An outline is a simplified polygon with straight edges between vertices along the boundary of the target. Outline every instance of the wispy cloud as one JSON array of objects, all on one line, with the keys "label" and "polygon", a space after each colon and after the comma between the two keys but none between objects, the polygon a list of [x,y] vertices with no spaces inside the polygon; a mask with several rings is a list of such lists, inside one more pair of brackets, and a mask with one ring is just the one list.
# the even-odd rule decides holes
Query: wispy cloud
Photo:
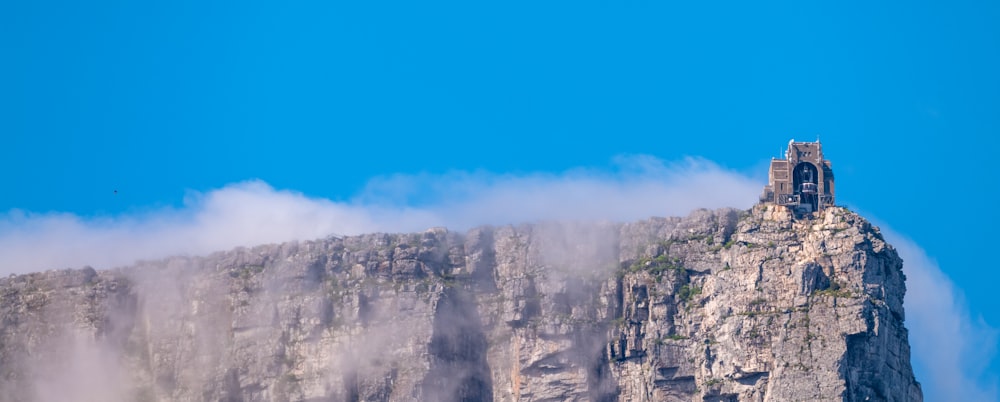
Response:
[{"label": "wispy cloud", "polygon": [[37,214],[14,210],[0,217],[0,275],[88,265],[100,268],[128,264],[138,259],[150,259],[179,254],[200,254],[241,246],[372,232],[410,232],[441,225],[458,231],[482,224],[500,224],[547,220],[606,220],[621,221],[666,215],[682,215],[698,207],[714,208],[726,206],[747,207],[754,201],[760,185],[754,180],[704,160],[694,159],[668,164],[647,156],[620,157],[613,170],[574,170],[559,174],[508,175],[459,172],[440,175],[399,175],[374,179],[352,202],[335,202],[287,190],[276,190],[260,180],[238,183],[202,194],[189,194],[182,208],[106,218],[88,218],[67,214]]},{"label": "wispy cloud", "polygon": [[987,366],[996,355],[997,336],[998,331],[982,320],[972,318],[960,291],[923,249],[911,240],[882,225],[882,231],[887,241],[895,247],[904,261],[907,291],[904,301],[906,312],[906,325],[910,331],[912,362],[924,389],[926,401],[1000,401],[996,375],[988,373]]},{"label": "wispy cloud", "polygon": [[[669,164],[647,156],[620,157],[612,169],[577,169],[561,173],[499,174],[480,172],[460,172],[438,175],[398,175],[373,179],[351,202],[335,202],[287,190],[277,190],[260,181],[238,183],[201,194],[190,194],[180,209],[165,209],[148,213],[99,218],[12,211],[0,216],[0,275],[87,265],[102,268],[178,254],[196,255],[241,246],[371,232],[411,232],[441,225],[458,231],[482,224],[500,224],[550,220],[594,220],[627,221],[652,216],[683,216],[695,208],[748,207],[756,200],[762,179],[727,170],[709,161],[694,158]],[[999,400],[995,380],[986,378],[986,364],[993,359],[997,330],[971,317],[958,289],[918,245],[884,227],[883,232],[903,257],[908,289],[905,305],[915,367],[928,400]]]}]

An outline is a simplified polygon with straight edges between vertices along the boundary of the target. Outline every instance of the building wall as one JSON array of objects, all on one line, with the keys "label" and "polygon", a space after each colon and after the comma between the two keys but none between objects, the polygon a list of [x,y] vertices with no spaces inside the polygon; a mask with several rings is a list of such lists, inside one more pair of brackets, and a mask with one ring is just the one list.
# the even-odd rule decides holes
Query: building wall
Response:
[{"label": "building wall", "polygon": [[817,175],[816,180],[818,194],[827,198],[826,203],[821,202],[821,204],[830,205],[834,203],[834,184],[832,168],[830,161],[824,159],[821,144],[817,142],[797,142],[791,141],[786,152],[785,159],[772,159],[769,171],[769,183],[764,190],[764,194],[761,199],[765,202],[781,203],[779,197],[784,194],[793,195],[797,192],[793,184],[795,180],[792,174],[797,166],[802,163],[810,163]]}]

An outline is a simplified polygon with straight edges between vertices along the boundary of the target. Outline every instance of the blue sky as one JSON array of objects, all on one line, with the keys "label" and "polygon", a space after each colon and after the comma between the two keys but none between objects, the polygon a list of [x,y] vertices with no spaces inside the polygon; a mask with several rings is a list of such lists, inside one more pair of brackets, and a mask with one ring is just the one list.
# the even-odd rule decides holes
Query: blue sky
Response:
[{"label": "blue sky", "polygon": [[[977,350],[995,349],[1000,304],[994,296],[1000,272],[989,259],[1000,214],[996,207],[1000,114],[1000,7],[992,2],[843,2],[828,5],[803,2],[756,4],[717,2],[680,5],[638,1],[510,2],[253,2],[8,1],[0,3],[0,167],[4,173],[0,194],[1,231],[42,231],[43,217],[70,217],[90,228],[194,218],[184,212],[206,206],[229,190],[321,201],[320,205],[376,205],[399,220],[449,203],[450,191],[557,182],[634,182],[628,172],[646,154],[674,172],[720,172],[763,186],[767,162],[790,140],[820,139],[836,173],[838,200],[893,230],[943,275],[936,282],[955,286],[946,297],[979,336]],[[960,364],[986,393],[1000,374],[1000,363],[965,356]],[[917,367],[930,401],[944,396],[926,368]],[[694,198],[712,206],[728,198],[699,186]],[[730,193],[746,195],[745,182],[718,181],[738,188]],[[642,166],[642,180],[666,177]],[[496,222],[495,209],[481,216],[484,222]],[[709,166],[691,169],[689,157]],[[613,185],[608,191],[632,191]]]}]

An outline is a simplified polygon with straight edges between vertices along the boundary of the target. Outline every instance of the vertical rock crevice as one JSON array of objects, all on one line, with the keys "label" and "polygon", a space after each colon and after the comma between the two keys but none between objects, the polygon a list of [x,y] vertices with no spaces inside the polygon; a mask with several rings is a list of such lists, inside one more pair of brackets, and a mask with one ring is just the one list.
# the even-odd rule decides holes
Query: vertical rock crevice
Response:
[{"label": "vertical rock crevice", "polygon": [[487,340],[474,299],[467,291],[454,287],[450,287],[445,289],[438,300],[433,319],[433,332],[428,348],[430,360],[430,369],[423,381],[422,399],[449,402],[493,401],[493,395],[491,371],[486,358],[488,348]]}]

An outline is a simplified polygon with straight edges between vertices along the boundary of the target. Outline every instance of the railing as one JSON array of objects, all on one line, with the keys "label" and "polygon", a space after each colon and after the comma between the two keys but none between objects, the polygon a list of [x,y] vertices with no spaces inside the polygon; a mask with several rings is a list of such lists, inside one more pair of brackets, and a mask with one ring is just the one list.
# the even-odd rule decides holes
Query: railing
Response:
[{"label": "railing", "polygon": [[779,205],[796,205],[800,204],[800,196],[793,194],[777,194],[775,197],[775,203]]}]

